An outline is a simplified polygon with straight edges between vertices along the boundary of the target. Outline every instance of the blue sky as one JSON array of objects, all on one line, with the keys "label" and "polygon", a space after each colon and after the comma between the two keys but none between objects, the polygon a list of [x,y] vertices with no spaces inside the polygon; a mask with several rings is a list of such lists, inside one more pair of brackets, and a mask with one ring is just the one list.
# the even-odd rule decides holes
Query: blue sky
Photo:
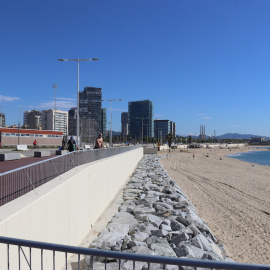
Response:
[{"label": "blue sky", "polygon": [[[8,125],[17,124],[24,110],[54,108],[54,99],[55,93],[52,84],[57,82],[57,109],[67,110],[76,104],[77,74],[77,62],[58,62],[57,58],[99,58],[99,61],[80,63],[80,91],[86,86],[102,87],[103,99],[124,99],[113,103],[113,130],[120,131],[121,112],[128,111],[128,101],[151,99],[154,103],[154,114],[156,119],[168,119],[176,122],[178,135],[199,134],[201,124],[206,126],[206,135],[214,134],[219,135],[229,132],[246,133],[269,136],[270,64],[270,1],[266,0],[161,0],[94,0],[45,0],[2,0],[0,4],[0,102]],[[104,102],[103,107],[108,108],[108,118],[110,118],[110,102]]]}]

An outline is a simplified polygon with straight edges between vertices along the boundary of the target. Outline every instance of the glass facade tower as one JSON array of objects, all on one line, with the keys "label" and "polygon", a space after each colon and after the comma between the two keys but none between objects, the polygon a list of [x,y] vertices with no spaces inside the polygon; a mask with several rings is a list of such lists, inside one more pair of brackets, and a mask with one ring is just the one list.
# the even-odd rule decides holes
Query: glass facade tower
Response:
[{"label": "glass facade tower", "polygon": [[83,91],[79,92],[79,107],[80,127],[81,141],[88,143],[93,143],[98,135],[102,130],[102,114],[101,103],[102,93],[101,88],[91,87],[85,87]]},{"label": "glass facade tower", "polygon": [[101,111],[101,132],[105,138],[106,135],[107,121],[107,110],[106,108],[102,108]]},{"label": "glass facade tower", "polygon": [[168,134],[171,133],[173,138],[175,137],[175,135],[176,127],[175,122],[168,120],[154,120],[154,135],[159,141],[162,137],[163,138],[165,142]]},{"label": "glass facade tower", "polygon": [[143,133],[143,137],[148,137],[152,138],[154,134],[153,133],[153,102],[149,100],[144,100],[142,101],[137,101],[129,102],[128,107],[128,122],[129,134],[132,139],[136,139],[141,138]]}]

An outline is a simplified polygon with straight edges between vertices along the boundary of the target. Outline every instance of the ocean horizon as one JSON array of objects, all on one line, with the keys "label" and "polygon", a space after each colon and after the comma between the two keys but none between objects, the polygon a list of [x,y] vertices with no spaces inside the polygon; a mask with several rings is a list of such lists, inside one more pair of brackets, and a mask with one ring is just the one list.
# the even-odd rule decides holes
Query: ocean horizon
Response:
[{"label": "ocean horizon", "polygon": [[260,149],[270,149],[269,147],[261,147],[261,148],[254,151],[255,150],[252,150],[248,152],[239,152],[235,154],[232,154],[228,155],[228,157],[246,162],[253,164],[257,164],[261,165],[270,166],[270,151],[261,151]]}]

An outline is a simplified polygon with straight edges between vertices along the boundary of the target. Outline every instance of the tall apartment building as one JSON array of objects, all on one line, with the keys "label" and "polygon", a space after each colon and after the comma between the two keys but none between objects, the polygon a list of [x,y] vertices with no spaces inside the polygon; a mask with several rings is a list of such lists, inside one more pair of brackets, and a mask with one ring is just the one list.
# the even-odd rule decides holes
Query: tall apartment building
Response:
[{"label": "tall apartment building", "polygon": [[128,134],[128,112],[122,112],[121,115],[121,132],[122,136],[127,136]]},{"label": "tall apartment building", "polygon": [[41,111],[36,110],[32,110],[30,111],[25,111],[24,114],[24,118],[23,122],[25,126],[26,126],[30,129],[41,129],[42,125],[42,115]]},{"label": "tall apartment building", "polygon": [[148,100],[144,100],[142,101],[137,101],[129,102],[128,107],[128,122],[129,134],[132,139],[137,139],[142,137],[153,137],[153,105],[152,101]]},{"label": "tall apartment building", "polygon": [[43,110],[42,113],[42,129],[44,130],[48,130],[59,131],[63,132],[63,135],[67,135],[68,127],[68,113],[64,111],[58,110],[48,109],[50,110]]},{"label": "tall apartment building", "polygon": [[6,126],[5,121],[5,114],[4,113],[0,113],[0,127],[5,127]]},{"label": "tall apartment building", "polygon": [[26,111],[24,111],[23,118],[23,124],[24,126],[28,126],[28,116],[30,112],[30,110]]},{"label": "tall apartment building", "polygon": [[176,130],[176,126],[175,122],[168,120],[154,120],[154,137],[158,139],[164,138],[162,139],[165,140],[166,140],[167,135],[170,133],[172,134],[172,137],[175,137],[176,133],[175,135]]}]

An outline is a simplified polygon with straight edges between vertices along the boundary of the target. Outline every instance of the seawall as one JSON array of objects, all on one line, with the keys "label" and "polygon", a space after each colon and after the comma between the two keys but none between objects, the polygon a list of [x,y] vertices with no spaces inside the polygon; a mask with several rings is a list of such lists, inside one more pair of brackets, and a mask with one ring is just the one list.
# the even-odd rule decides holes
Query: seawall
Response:
[{"label": "seawall", "polygon": [[[136,168],[143,155],[143,148],[137,148],[137,149],[125,152],[121,154],[79,166],[73,169],[31,192],[5,205],[0,208],[0,235],[9,237],[62,244],[69,245],[79,245],[93,225],[108,206]],[[18,257],[18,249],[14,247],[10,247],[10,269],[17,269]],[[32,269],[39,269],[40,265],[40,251],[32,250]],[[1,244],[0,251],[0,269],[5,269],[7,260],[6,255],[6,246]],[[43,256],[44,264],[44,269],[51,269],[52,265],[52,252],[44,252]],[[62,268],[64,262],[64,254],[58,254],[56,257],[56,269]],[[21,259],[21,269],[29,269],[26,261]],[[29,254],[28,248],[25,253]]]}]

